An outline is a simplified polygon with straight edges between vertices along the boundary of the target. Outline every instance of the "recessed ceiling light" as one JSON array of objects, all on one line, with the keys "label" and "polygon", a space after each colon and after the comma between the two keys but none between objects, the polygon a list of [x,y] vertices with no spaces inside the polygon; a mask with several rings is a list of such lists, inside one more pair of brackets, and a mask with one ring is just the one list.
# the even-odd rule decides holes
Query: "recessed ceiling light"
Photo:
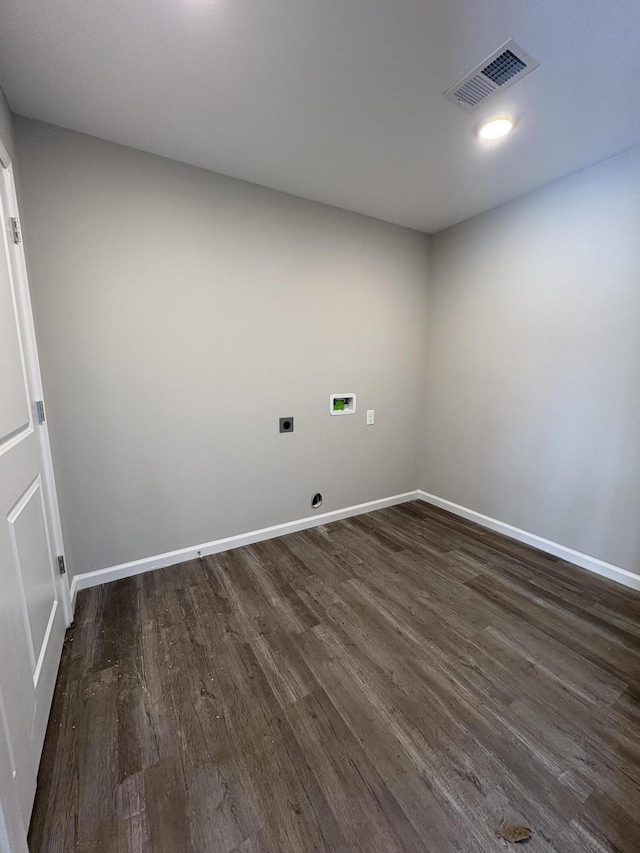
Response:
[{"label": "recessed ceiling light", "polygon": [[514,122],[511,118],[504,116],[490,118],[483,122],[478,129],[478,134],[480,138],[490,140],[497,139],[506,135],[512,131],[514,126]]}]

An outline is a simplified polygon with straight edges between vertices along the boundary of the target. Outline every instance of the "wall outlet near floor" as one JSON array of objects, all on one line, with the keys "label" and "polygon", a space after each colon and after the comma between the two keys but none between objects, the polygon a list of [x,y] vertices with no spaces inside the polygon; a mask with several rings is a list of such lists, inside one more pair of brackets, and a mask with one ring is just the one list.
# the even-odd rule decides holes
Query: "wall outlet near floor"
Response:
[{"label": "wall outlet near floor", "polygon": [[366,415],[366,424],[368,425],[372,425],[375,423],[375,419],[374,410],[367,410]]}]

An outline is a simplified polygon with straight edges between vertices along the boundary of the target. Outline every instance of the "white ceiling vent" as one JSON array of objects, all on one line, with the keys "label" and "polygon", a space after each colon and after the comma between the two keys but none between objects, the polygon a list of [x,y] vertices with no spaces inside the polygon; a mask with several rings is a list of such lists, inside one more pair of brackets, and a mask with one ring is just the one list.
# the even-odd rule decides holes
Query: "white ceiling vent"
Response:
[{"label": "white ceiling vent", "polygon": [[443,95],[448,100],[468,110],[472,110],[504,90],[540,65],[513,41],[509,40]]}]

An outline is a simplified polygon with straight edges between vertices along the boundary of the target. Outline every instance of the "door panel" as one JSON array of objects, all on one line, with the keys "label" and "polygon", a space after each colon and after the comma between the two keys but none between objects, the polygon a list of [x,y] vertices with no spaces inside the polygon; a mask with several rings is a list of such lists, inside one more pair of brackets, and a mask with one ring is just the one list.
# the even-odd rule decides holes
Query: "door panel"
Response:
[{"label": "door panel", "polygon": [[30,694],[27,683],[20,676],[20,670],[26,663],[20,653],[19,642],[20,636],[4,608],[5,596],[2,600],[3,604],[0,620],[0,680],[2,687],[0,694],[0,720],[2,724],[1,734],[6,742],[9,762],[7,777],[14,789],[12,793],[17,800],[19,821],[26,830],[28,826],[28,816],[25,812],[25,805],[32,801],[35,793],[36,781],[30,771],[31,757],[30,738]]},{"label": "door panel", "polygon": [[[8,733],[8,723],[4,711],[5,707],[4,698],[0,689],[0,796],[2,797],[0,813],[0,850],[15,853],[28,853],[25,831],[16,796],[16,772],[14,756],[10,751]],[[0,632],[3,627],[0,622]],[[3,669],[0,665],[0,675]]]},{"label": "door panel", "polygon": [[34,381],[26,366],[34,363],[34,351],[25,349],[25,338],[31,318],[24,315],[25,293],[16,291],[16,249],[10,238],[10,182],[5,168],[0,168],[0,211],[2,222],[0,245],[0,588],[0,737],[4,743],[8,766],[3,768],[0,790],[0,818],[6,822],[7,815],[27,832],[35,792],[38,767],[61,651],[65,627],[56,555],[50,533],[51,510],[47,506],[44,485],[45,472],[42,429],[33,417]]},{"label": "door panel", "polygon": [[8,515],[9,533],[14,559],[14,566],[17,576],[21,578],[25,606],[26,626],[32,664],[32,678],[36,673],[37,664],[40,658],[49,621],[57,605],[57,592],[51,564],[51,553],[46,524],[40,478],[39,474]]},{"label": "door panel", "polygon": [[15,315],[12,290],[8,285],[9,273],[5,252],[0,267],[0,349],[0,399],[3,403],[0,407],[0,441],[6,440],[28,426],[29,422],[29,403],[26,387],[18,329],[14,319]]}]

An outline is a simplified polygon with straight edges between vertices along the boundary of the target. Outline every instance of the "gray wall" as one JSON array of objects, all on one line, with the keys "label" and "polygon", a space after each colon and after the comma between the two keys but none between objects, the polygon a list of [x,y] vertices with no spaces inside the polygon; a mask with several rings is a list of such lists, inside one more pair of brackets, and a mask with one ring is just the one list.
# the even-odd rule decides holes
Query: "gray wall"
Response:
[{"label": "gray wall", "polygon": [[[426,491],[629,570],[640,571],[640,149],[628,152],[439,234],[431,239],[419,234],[25,119],[16,119],[23,223],[68,558],[73,570],[82,572],[309,515],[311,492],[323,491],[325,511],[422,487]],[[350,419],[328,416],[329,393],[356,391],[360,412]],[[297,431],[288,437],[277,433],[279,415],[295,415]],[[365,409],[376,408],[376,426],[365,427]]]},{"label": "gray wall", "polygon": [[[310,497],[317,489],[325,495],[324,511],[416,489],[423,375],[428,238],[422,234],[289,196],[34,121],[16,118],[25,242],[65,538],[71,571],[83,572],[311,515]],[[330,393],[356,392],[359,412],[353,417],[329,417]],[[278,416],[295,416],[295,434],[278,434]],[[365,409],[376,409],[376,425],[365,427]]]},{"label": "gray wall", "polygon": [[429,295],[425,427],[422,443],[421,489],[634,572],[640,568],[640,149],[635,149],[436,235],[432,242],[432,276]]},{"label": "gray wall", "polygon": [[0,87],[0,140],[7,150],[12,160],[15,161],[15,148],[13,130],[13,116],[3,91]]}]

